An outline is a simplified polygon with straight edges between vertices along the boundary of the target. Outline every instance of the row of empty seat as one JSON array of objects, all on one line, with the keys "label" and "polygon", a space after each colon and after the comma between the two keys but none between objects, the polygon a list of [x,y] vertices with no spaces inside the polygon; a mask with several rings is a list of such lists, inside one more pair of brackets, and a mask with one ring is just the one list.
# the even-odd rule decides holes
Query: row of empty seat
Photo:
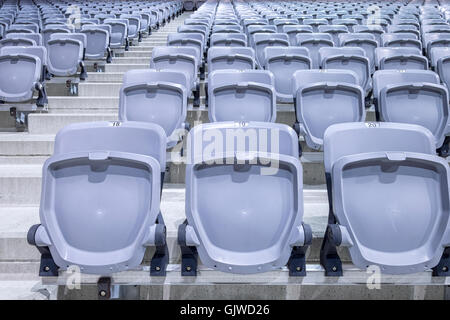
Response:
[{"label": "row of empty seat", "polygon": [[[180,142],[182,131],[188,130],[186,152],[186,221],[178,228],[178,241],[182,254],[181,273],[186,276],[196,275],[198,259],[207,267],[221,271],[247,274],[279,269],[287,265],[292,276],[306,275],[305,254],[313,238],[311,228],[304,223],[303,176],[299,135],[304,137],[308,147],[323,150],[330,211],[328,225],[321,248],[321,262],[327,276],[339,276],[343,274],[337,246],[348,247],[353,263],[360,268],[377,265],[383,273],[400,274],[420,272],[432,269],[435,276],[448,276],[450,245],[450,169],[446,159],[449,129],[449,99],[447,87],[420,48],[404,48],[402,40],[396,45],[386,45],[396,34],[390,26],[413,26],[419,42],[427,35],[427,25],[447,25],[448,9],[438,4],[422,6],[422,2],[349,2],[347,6],[332,2],[309,2],[207,1],[176,32],[168,36],[167,46],[153,48],[149,70],[132,70],[125,73],[120,93],[118,121],[68,125],[56,135],[54,155],[44,163],[40,212],[41,224],[30,228],[28,240],[42,252],[40,275],[54,275],[74,264],[81,267],[82,272],[106,275],[135,268],[141,264],[147,246],[156,246],[157,250],[151,262],[151,275],[164,275],[168,257],[163,216],[160,210],[160,198],[166,164],[166,150]],[[186,120],[189,97],[194,93],[194,106],[200,106],[200,84],[207,83],[207,104],[210,123],[189,128]],[[294,103],[296,122],[293,127],[276,123],[277,101]],[[366,108],[374,101],[378,122],[366,122]],[[310,30],[295,35],[293,46],[287,30],[292,25]],[[333,38],[334,25],[344,32]],[[379,40],[370,32],[358,32],[379,30]]]}]

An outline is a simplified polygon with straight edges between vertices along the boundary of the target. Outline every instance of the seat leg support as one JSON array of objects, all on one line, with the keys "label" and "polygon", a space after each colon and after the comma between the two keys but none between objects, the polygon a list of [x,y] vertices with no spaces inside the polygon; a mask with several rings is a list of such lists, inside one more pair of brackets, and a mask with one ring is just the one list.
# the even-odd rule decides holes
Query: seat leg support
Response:
[{"label": "seat leg support", "polygon": [[288,261],[287,266],[289,270],[289,275],[295,277],[306,276],[306,254],[308,246],[312,244],[312,230],[310,226],[306,224],[303,224],[304,235],[305,237],[303,246],[295,246],[292,248],[291,255]]},{"label": "seat leg support", "polygon": [[59,267],[56,264],[53,259],[50,251],[48,247],[41,247],[36,245],[35,239],[35,235],[37,231],[41,224],[37,224],[32,226],[29,230],[27,234],[27,240],[28,244],[36,246],[39,251],[41,255],[39,271],[39,276],[44,277],[58,276]]},{"label": "seat leg support", "polygon": [[449,156],[450,146],[450,136],[446,136],[443,145],[439,148],[437,149],[437,153],[438,153],[440,157],[444,157],[445,158]]},{"label": "seat leg support", "polygon": [[178,243],[180,247],[182,255],[181,272],[181,276],[197,276],[198,255],[196,247],[192,246],[188,246],[186,243],[186,235],[187,219],[184,223],[179,226],[178,231]]},{"label": "seat leg support", "polygon": [[198,83],[197,83],[195,91],[194,92],[193,91],[194,95],[193,107],[198,107],[196,108],[200,107],[200,87]]},{"label": "seat leg support", "polygon": [[108,300],[110,299],[112,295],[111,294],[112,290],[111,289],[111,278],[109,277],[100,277],[97,283],[98,295],[98,299],[101,300]]},{"label": "seat leg support", "polygon": [[342,263],[340,258],[337,252],[337,247],[340,243],[339,239],[340,231],[339,227],[335,224],[329,224],[326,230],[324,238],[322,244],[320,254],[320,263],[325,270],[325,276],[332,276],[337,277],[343,275]]},{"label": "seat leg support", "polygon": [[166,276],[166,269],[169,262],[169,252],[166,240],[166,228],[161,212],[160,212],[157,219],[158,229],[157,227],[156,244],[156,251],[153,256],[151,261],[150,270],[150,276]]},{"label": "seat leg support", "polygon": [[106,61],[107,63],[111,63],[112,61],[112,51],[108,46],[107,51],[107,56]]},{"label": "seat leg support", "polygon": [[437,266],[436,265],[433,269],[432,275],[434,276],[443,277],[449,277],[450,275],[450,247],[446,247],[440,260]]},{"label": "seat leg support", "polygon": [[81,69],[80,74],[80,80],[86,80],[87,76],[87,73],[83,62],[81,60],[80,64],[79,64]]}]

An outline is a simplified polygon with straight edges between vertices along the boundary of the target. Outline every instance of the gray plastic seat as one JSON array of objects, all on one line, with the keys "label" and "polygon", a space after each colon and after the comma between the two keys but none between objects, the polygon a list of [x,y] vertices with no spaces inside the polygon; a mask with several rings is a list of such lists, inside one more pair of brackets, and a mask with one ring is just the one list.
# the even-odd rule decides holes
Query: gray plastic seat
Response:
[{"label": "gray plastic seat", "polygon": [[76,74],[79,67],[81,67],[80,75],[80,79],[83,80],[87,77],[82,60],[84,48],[82,41],[71,39],[60,39],[52,39],[47,42],[48,60],[48,69],[51,74],[57,76],[72,76]]},{"label": "gray plastic seat", "polygon": [[320,33],[327,33],[331,35],[333,40],[334,46],[339,46],[339,39],[338,35],[342,33],[347,33],[349,32],[347,26],[343,25],[322,25],[318,27],[319,34]]},{"label": "gray plastic seat", "polygon": [[212,33],[242,33],[242,27],[238,25],[214,25],[212,29]]},{"label": "gray plastic seat", "polygon": [[279,33],[283,33],[284,31],[284,26],[291,25],[298,25],[298,21],[297,19],[289,18],[281,18],[277,19],[274,19],[274,25],[276,26],[278,34]]},{"label": "gray plastic seat", "polygon": [[254,35],[260,33],[266,34],[267,33],[277,33],[277,29],[276,26],[272,25],[250,25],[246,27],[246,32],[248,37],[249,43],[250,46],[254,47]]},{"label": "gray plastic seat", "polygon": [[[282,124],[254,122],[222,122],[197,125],[188,134],[188,163],[186,167],[186,221],[178,228],[178,242],[181,246],[182,258],[181,272],[183,276],[196,276],[198,257],[204,266],[224,272],[242,274],[260,273],[279,269],[287,264],[290,276],[305,276],[304,252],[311,241],[311,228],[303,222],[302,167],[298,157],[298,141],[294,131],[286,125]],[[207,137],[214,137],[216,148],[211,152],[211,143]],[[228,143],[231,135],[236,143]]]},{"label": "gray plastic seat", "polygon": [[[159,245],[158,237],[164,237],[164,226],[159,223],[161,180],[161,174],[165,169],[166,143],[164,130],[156,124],[137,122],[94,122],[69,125],[58,132],[55,141],[54,154],[44,163],[42,186],[42,197],[40,209],[40,225],[33,226],[28,233],[28,242],[37,246],[41,254],[40,276],[58,276],[58,270],[65,270],[72,265],[79,266],[82,273],[106,275],[139,267],[143,259],[146,247]],[[160,271],[158,275],[166,274]]]},{"label": "gray plastic seat", "polygon": [[327,19],[322,19],[318,18],[320,19],[304,19],[303,22],[304,25],[308,25],[312,26],[313,30],[315,33],[319,32],[318,30],[318,26],[323,25],[328,25],[329,23]]},{"label": "gray plastic seat", "polygon": [[363,122],[365,119],[365,104],[364,99],[365,93],[363,88],[358,85],[359,80],[357,75],[354,71],[340,70],[301,70],[295,72],[292,79],[293,94],[295,98],[296,118],[297,126],[299,134],[305,137],[305,141],[309,147],[318,150],[323,147],[323,136],[326,129],[333,124],[347,122]]},{"label": "gray plastic seat", "polygon": [[302,34],[297,34],[296,38],[297,40],[297,46],[301,46],[307,48],[309,51],[312,62],[312,68],[318,69],[320,65],[319,56],[319,49],[325,47],[333,47],[334,45],[331,34],[325,33],[304,33]]},{"label": "gray plastic seat", "polygon": [[136,121],[154,123],[160,125],[164,130],[167,137],[167,147],[170,148],[176,145],[180,139],[182,132],[186,127],[187,104],[189,85],[189,78],[186,73],[172,70],[137,69],[128,71],[124,75],[123,84],[120,91],[119,110],[119,120],[124,121]]},{"label": "gray plastic seat", "polygon": [[84,52],[87,45],[87,38],[86,34],[82,33],[54,33],[50,35],[50,40],[56,39],[60,39],[64,40],[69,39],[76,40],[81,42],[83,47],[83,59],[84,57]]},{"label": "gray plastic seat", "polygon": [[323,69],[331,69],[350,70],[356,73],[358,77],[358,84],[364,89],[366,93],[370,91],[371,87],[371,82],[370,63],[368,59],[365,55],[365,51],[363,49],[354,47],[325,47],[319,49],[319,55],[320,67]]},{"label": "gray plastic seat", "polygon": [[383,47],[375,49],[375,59],[376,65],[379,70],[387,70],[391,69],[400,70],[414,69],[423,70],[428,70],[428,59],[422,55],[421,51],[417,48],[401,47]]},{"label": "gray plastic seat", "polygon": [[289,47],[289,40],[287,35],[283,33],[257,33],[253,35],[253,45],[255,49],[256,54],[256,58],[258,65],[261,69],[264,67],[264,48],[271,46],[282,46]]},{"label": "gray plastic seat", "polygon": [[357,25],[353,27],[354,34],[355,33],[368,33],[374,35],[375,39],[377,42],[380,47],[381,45],[381,35],[385,32],[384,30],[381,26],[377,25]]},{"label": "gray plastic seat", "polygon": [[386,122],[394,122],[407,123],[421,125],[430,130],[435,138],[435,143],[437,149],[443,145],[446,135],[450,133],[449,104],[448,93],[446,87],[440,84],[438,75],[431,71],[415,70],[408,70],[400,72],[396,70],[382,70],[376,72],[373,77],[374,85],[374,96],[377,102],[376,105],[377,119]]},{"label": "gray plastic seat", "polygon": [[375,71],[375,50],[378,46],[378,42],[375,40],[375,36],[371,34],[367,33],[350,33],[346,34],[339,34],[340,45],[344,47],[359,47],[365,50],[366,55],[369,59],[371,66],[371,72]]},{"label": "gray plastic seat", "polygon": [[390,33],[409,33],[414,34],[418,39],[420,36],[420,32],[417,28],[417,27],[410,25],[389,25],[387,31]]},{"label": "gray plastic seat", "polygon": [[42,67],[42,63],[38,56],[29,54],[14,52],[16,53],[5,53],[4,50],[8,47],[3,47],[0,56],[0,70],[2,70],[2,75],[0,78],[0,100],[6,102],[19,102],[31,100],[41,77]]},{"label": "gray plastic seat", "polygon": [[121,14],[119,19],[124,19],[128,20],[128,37],[131,39],[136,39],[140,38],[140,16],[128,14]]},{"label": "gray plastic seat", "polygon": [[358,25],[358,21],[356,19],[346,18],[339,18],[337,19],[333,19],[331,23],[333,25],[342,25],[346,26],[349,32],[354,32],[353,27],[354,29],[354,26]]},{"label": "gray plastic seat", "polygon": [[200,54],[199,57],[200,59],[202,56],[205,48],[204,44],[205,42],[203,34],[198,33],[172,33],[168,35],[167,40],[167,45],[170,46],[185,46],[194,47],[198,49]]},{"label": "gray plastic seat", "polygon": [[210,30],[207,26],[203,25],[183,25],[178,27],[177,32],[180,33],[198,33],[202,35],[203,35],[203,47],[207,47],[207,40],[209,37]]},{"label": "gray plastic seat", "polygon": [[0,48],[0,55],[5,55],[24,54],[36,56],[38,57],[41,63],[42,69],[40,76],[40,80],[42,83],[46,80],[48,80],[47,69],[47,49],[43,46],[21,47],[15,47],[8,46]]},{"label": "gray plastic seat", "polygon": [[378,266],[383,274],[402,274],[422,272],[435,267],[433,275],[448,276],[449,272],[445,267],[450,262],[447,254],[450,243],[449,192],[450,172],[447,161],[436,156],[433,136],[425,127],[400,123],[346,123],[330,126],[326,131],[324,137],[324,161],[330,204],[329,224],[322,244],[321,255],[321,263],[325,270],[325,276],[342,276],[342,263],[336,250],[338,246],[348,247],[353,264],[358,268],[365,269],[370,266]]},{"label": "gray plastic seat", "polygon": [[5,38],[9,39],[13,39],[17,38],[22,39],[29,39],[33,40],[36,44],[38,46],[42,46],[43,44],[43,42],[41,34],[37,33],[9,33],[5,35]]},{"label": "gray plastic seat", "polygon": [[415,34],[410,33],[385,33],[387,34],[383,34],[382,43],[383,47],[395,47],[416,48],[422,51],[422,45],[421,41],[417,39]]},{"label": "gray plastic seat", "polygon": [[278,102],[293,102],[292,87],[292,76],[295,71],[311,69],[312,65],[312,62],[309,56],[309,49],[302,47],[268,47],[264,49],[265,64],[265,69],[271,71],[275,78],[275,87],[277,99]]},{"label": "gray plastic seat", "polygon": [[313,29],[312,26],[306,25],[286,25],[284,26],[283,27],[283,33],[285,33],[288,35],[290,44],[292,46],[296,46],[297,44],[296,35],[300,33],[313,33]]},{"label": "gray plastic seat", "polygon": [[251,69],[255,69],[256,64],[255,59],[255,53],[253,48],[247,47],[211,47],[208,51],[208,72],[212,72],[216,70],[230,69],[241,70]]},{"label": "gray plastic seat", "polygon": [[15,37],[13,38],[5,38],[1,40],[0,41],[0,47],[17,46],[35,46],[37,45],[35,41],[29,38],[19,37]]},{"label": "gray plastic seat", "polygon": [[432,49],[432,48],[439,47],[450,47],[450,33],[426,33],[428,34],[424,34],[422,38],[424,47],[426,53],[430,58],[430,53]]},{"label": "gray plastic seat", "polygon": [[210,47],[216,46],[237,47],[243,47],[247,46],[247,37],[245,34],[241,33],[213,33],[210,38]]},{"label": "gray plastic seat", "polygon": [[104,20],[104,24],[109,25],[111,26],[110,43],[110,47],[113,49],[117,49],[125,46],[125,48],[127,44],[128,32],[128,25],[120,19],[114,19],[108,18]]},{"label": "gray plastic seat", "polygon": [[434,68],[438,74],[442,82],[447,86],[447,89],[450,93],[450,48],[440,47],[435,47],[431,49],[431,56],[432,64]]},{"label": "gray plastic seat", "polygon": [[89,25],[87,26],[83,26],[81,33],[85,34],[87,39],[85,54],[85,59],[93,59],[95,60],[104,58],[107,53],[107,61],[111,62],[111,58],[109,48],[110,36],[110,32],[95,25]]},{"label": "gray plastic seat", "polygon": [[41,32],[44,46],[47,46],[48,41],[51,39],[51,35],[55,33],[70,33],[70,30],[61,25],[62,26],[54,27],[47,28],[49,27],[47,27]]},{"label": "gray plastic seat", "polygon": [[208,74],[208,103],[209,111],[208,113],[210,122],[231,121],[254,121],[275,122],[276,118],[276,95],[274,87],[275,83],[274,76],[270,71],[260,70],[245,70],[241,71],[235,70],[218,70]]}]

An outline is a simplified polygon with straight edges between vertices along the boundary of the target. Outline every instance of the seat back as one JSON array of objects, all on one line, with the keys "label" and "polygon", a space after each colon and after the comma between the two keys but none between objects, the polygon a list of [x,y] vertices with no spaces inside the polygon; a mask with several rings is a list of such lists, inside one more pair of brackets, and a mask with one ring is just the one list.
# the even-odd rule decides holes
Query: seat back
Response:
[{"label": "seat back", "polygon": [[371,72],[373,72],[375,68],[375,50],[378,46],[378,42],[375,40],[375,36],[369,33],[350,33],[346,34],[340,34],[339,36],[340,46],[359,47],[365,49],[366,55],[369,59],[371,67]]},{"label": "seat back", "polygon": [[0,41],[0,47],[15,46],[35,46],[37,45],[35,41],[29,38],[17,37],[13,37],[15,38],[5,38],[1,40]]},{"label": "seat back", "polygon": [[[302,170],[298,155],[298,139],[292,129],[284,124],[252,122],[223,122],[197,125],[188,134],[188,163],[186,167],[186,215],[188,224],[198,241],[196,245],[199,256],[204,265],[219,271],[245,274],[262,272],[277,269],[286,264],[289,258],[295,239],[299,239],[303,215],[302,184]],[[214,137],[215,147],[211,150],[211,137]],[[210,212],[214,212],[213,220]]]},{"label": "seat back", "polygon": [[209,118],[211,122],[226,121],[258,121],[275,122],[276,118],[276,95],[274,87],[274,76],[270,71],[256,70],[245,70],[241,71],[235,70],[218,70],[208,74],[208,96]]},{"label": "seat back", "polygon": [[324,47],[319,49],[319,58],[321,69],[331,69],[350,70],[356,73],[358,77],[358,84],[367,91],[370,87],[370,63],[368,59],[365,55],[365,51],[363,49],[354,47]]},{"label": "seat back", "polygon": [[361,122],[365,120],[365,105],[364,100],[365,92],[358,84],[359,80],[357,74],[352,71],[342,70],[304,70],[296,71],[293,76],[293,90],[295,98],[296,117],[300,127],[300,134],[304,136],[308,146],[314,149],[321,149],[323,145],[323,136],[326,129],[331,125],[336,123],[351,122]]},{"label": "seat back", "polygon": [[411,47],[384,47],[382,48],[377,48],[375,52],[375,57],[376,65],[379,70],[387,70],[391,69],[402,70],[414,69],[423,70],[428,70],[428,59],[422,55],[421,51],[417,48]]},{"label": "seat back", "polygon": [[[200,54],[203,54],[205,41],[203,35],[199,33],[173,33],[168,35],[167,41],[167,45],[170,46],[185,46],[194,47],[198,49]],[[199,55],[198,57],[199,59],[203,56]]]},{"label": "seat back", "polygon": [[208,72],[212,72],[216,70],[229,69],[243,70],[250,69],[254,69],[256,64],[255,61],[255,53],[253,48],[247,47],[211,47],[208,51]]},{"label": "seat back", "polygon": [[296,38],[297,42],[297,46],[300,46],[308,48],[312,62],[312,68],[318,69],[320,64],[319,57],[319,49],[323,47],[333,47],[334,45],[331,34],[326,33],[304,33],[300,34],[297,34]]},{"label": "seat back", "polygon": [[432,64],[439,75],[442,82],[447,86],[447,89],[450,93],[450,48],[440,47],[435,47],[431,49]]},{"label": "seat back", "polygon": [[6,46],[8,47],[4,47],[0,48],[0,55],[6,55],[23,54],[30,55],[38,57],[41,63],[42,69],[41,73],[40,74],[40,79],[42,83],[45,79],[45,74],[47,66],[47,50],[46,48],[42,46],[22,47],[14,47]]},{"label": "seat back", "polygon": [[120,91],[119,112],[119,120],[124,121],[137,121],[154,123],[159,125],[163,128],[168,139],[168,147],[172,147],[178,142],[179,132],[175,131],[183,128],[187,113],[187,106],[188,90],[190,85],[188,75],[183,72],[168,70],[141,69],[137,70],[131,70],[125,73],[122,87]]},{"label": "seat back", "polygon": [[88,59],[102,59],[104,56],[107,49],[109,45],[110,37],[110,33],[102,28],[98,28],[94,25],[87,28],[82,28],[84,29],[80,32],[85,35],[87,40],[86,47],[85,57]]},{"label": "seat back", "polygon": [[345,25],[322,25],[318,27],[318,32],[321,33],[327,33],[331,35],[334,46],[339,46],[339,39],[338,35],[342,33],[348,33],[348,27]]},{"label": "seat back", "polygon": [[292,46],[296,46],[297,44],[296,35],[300,33],[313,33],[313,29],[312,26],[306,25],[285,25],[283,26],[283,30],[282,32],[287,34],[289,38],[290,45]]},{"label": "seat back", "polygon": [[289,47],[289,40],[287,35],[283,33],[257,33],[253,35],[253,41],[257,59],[257,62],[260,67],[264,67],[264,48],[271,46],[282,46]]},{"label": "seat back", "polygon": [[449,101],[447,89],[440,84],[438,75],[431,71],[415,70],[405,70],[401,76],[393,70],[377,71],[378,75],[374,75],[374,93],[377,98],[377,102],[376,107],[380,121],[406,123],[422,125],[431,131],[435,138],[436,148],[442,146],[446,134],[450,132],[449,115]]},{"label": "seat back", "polygon": [[282,102],[293,102],[292,89],[292,76],[295,71],[302,70],[311,69],[312,65],[311,59],[309,56],[309,49],[302,47],[294,47],[267,47],[264,49],[265,69],[271,71],[275,78],[275,88],[277,96],[277,101]]},{"label": "seat back", "polygon": [[198,65],[200,63],[198,59],[199,53],[198,49],[194,47],[181,47],[169,46],[167,47],[155,47],[152,51],[151,69],[152,68],[159,70],[163,70],[165,69],[184,72],[188,75],[190,86],[187,90],[194,90],[196,86]]},{"label": "seat back", "polygon": [[[435,156],[433,136],[427,129],[419,126],[397,123],[348,123],[329,126],[324,137],[324,158],[325,170],[331,175],[332,206],[342,234],[346,233],[346,242],[354,265],[364,269],[368,266],[375,265],[379,266],[382,273],[397,274],[422,272],[437,265],[448,242],[449,218],[448,193],[449,169],[446,161]],[[371,190],[369,197],[366,190]]]},{"label": "seat back", "polygon": [[70,125],[61,130],[55,138],[55,148],[53,156],[44,164],[40,213],[41,222],[51,242],[49,246],[52,257],[57,265],[64,271],[69,265],[78,265],[84,273],[109,274],[137,267],[142,261],[148,241],[149,231],[155,223],[159,212],[161,167],[165,164],[165,133],[158,125],[136,122],[93,122]]},{"label": "seat back", "polygon": [[80,63],[83,57],[83,44],[81,41],[72,39],[52,39],[47,42],[48,60],[48,68],[50,73],[56,76],[71,76],[76,74]]},{"label": "seat back", "polygon": [[213,33],[210,38],[210,45],[211,47],[215,46],[238,47],[243,47],[247,46],[247,37],[245,34],[241,33]]},{"label": "seat back", "polygon": [[57,26],[59,27],[47,27],[41,32],[44,46],[47,46],[48,41],[51,39],[51,35],[55,33],[70,33],[70,30],[61,26]]},{"label": "seat back", "polygon": [[37,33],[9,33],[5,35],[5,38],[10,39],[17,39],[15,38],[22,39],[29,39],[33,40],[36,44],[38,46],[42,46],[43,44],[43,42],[41,34]]},{"label": "seat back", "polygon": [[2,70],[2,75],[0,78],[0,100],[7,102],[18,102],[30,100],[33,96],[35,85],[40,79],[42,69],[41,60],[37,56],[29,54],[21,53],[18,50],[13,53],[4,53],[5,48],[1,48],[0,61],[0,70]]}]

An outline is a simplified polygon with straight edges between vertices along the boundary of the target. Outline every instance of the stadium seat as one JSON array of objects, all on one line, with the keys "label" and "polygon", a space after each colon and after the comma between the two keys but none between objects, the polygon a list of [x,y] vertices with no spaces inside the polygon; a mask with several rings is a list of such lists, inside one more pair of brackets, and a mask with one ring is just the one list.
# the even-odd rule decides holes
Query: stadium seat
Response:
[{"label": "stadium seat", "polygon": [[[440,84],[439,76],[432,71],[416,70],[382,70],[375,72],[373,77],[374,87],[374,96],[377,102],[375,106],[378,121],[407,123],[421,125],[430,130],[435,138],[435,144],[437,149],[442,147],[446,139],[446,135],[450,133],[449,104],[449,99],[446,87]],[[444,151],[447,152],[448,146],[444,146]],[[444,144],[449,144],[446,140]]]},{"label": "stadium seat", "polygon": [[339,46],[339,40],[338,35],[342,33],[347,33],[349,32],[347,26],[343,25],[322,25],[318,27],[319,34],[320,33],[327,33],[331,35],[333,40],[334,46]]},{"label": "stadium seat", "polygon": [[[90,60],[95,60],[104,59],[106,54],[106,60],[109,64],[112,61],[111,52],[109,44],[111,31],[108,31],[96,25],[86,25],[82,27],[81,33],[85,34],[87,39],[87,44],[85,54],[85,59]],[[111,30],[111,27],[108,26],[108,29]]]},{"label": "stadium seat", "polygon": [[79,67],[80,67],[80,74],[79,76],[80,80],[85,80],[87,76],[83,61],[84,48],[83,43],[79,40],[68,38],[66,39],[59,38],[48,40],[47,44],[48,58],[48,67],[49,73],[55,76],[60,76],[64,77],[76,75]]},{"label": "stadium seat", "polygon": [[180,71],[145,69],[140,70],[130,70],[124,74],[123,83],[120,91],[119,110],[119,121],[136,121],[154,123],[162,127],[167,137],[167,148],[171,148],[177,144],[183,134],[183,130],[188,129],[186,122],[189,81],[189,75]]},{"label": "stadium seat", "polygon": [[302,47],[294,47],[267,47],[264,49],[265,69],[271,71],[275,78],[275,89],[278,102],[293,102],[292,87],[292,76],[295,71],[300,70],[312,69],[312,62],[309,56],[309,49]]},{"label": "stadium seat", "polygon": [[297,46],[306,47],[309,51],[310,57],[312,61],[312,68],[318,69],[320,65],[319,56],[319,49],[325,47],[333,47],[334,45],[331,34],[325,33],[303,33],[301,34],[297,34],[296,38],[297,40]]},{"label": "stadium seat", "polygon": [[[160,208],[161,174],[165,169],[166,141],[164,130],[156,124],[137,122],[94,122],[70,125],[61,130],[56,136],[53,156],[46,161],[43,170],[41,212],[40,216],[41,224],[33,226],[28,233],[28,242],[38,248],[41,254],[40,276],[58,276],[58,270],[65,270],[72,265],[78,265],[82,273],[106,275],[139,267],[143,259],[146,247],[150,246],[165,247],[165,225],[159,221]],[[165,265],[157,265],[161,269],[155,273],[157,267],[152,265],[151,272],[155,275],[165,275]]]},{"label": "stadium seat", "polygon": [[27,46],[36,46],[37,44],[35,41],[27,37],[17,37],[11,38],[7,37],[1,40],[0,41],[0,48],[2,47],[15,46],[22,46],[20,47]]},{"label": "stadium seat", "polygon": [[213,33],[210,38],[210,45],[211,47],[216,46],[237,47],[243,47],[247,46],[247,37],[245,34],[241,33]]},{"label": "stadium seat", "polygon": [[379,46],[373,34],[365,33],[349,33],[347,34],[339,34],[340,45],[347,47],[359,47],[365,50],[366,55],[369,59],[371,67],[371,72],[375,71],[375,49]]},{"label": "stadium seat", "polygon": [[428,59],[422,55],[421,51],[417,48],[411,47],[383,47],[375,49],[375,57],[376,67],[380,70],[386,70],[390,69],[401,70],[413,69],[424,70],[428,70]]},{"label": "stadium seat", "polygon": [[249,47],[211,47],[208,51],[208,72],[210,73],[216,70],[230,69],[243,70],[248,70],[255,69],[256,64],[255,59],[255,53],[253,49]]},{"label": "stadium seat", "polygon": [[436,47],[431,49],[432,64],[435,70],[438,74],[441,80],[447,87],[447,91],[450,91],[450,48],[440,47]]},{"label": "stadium seat", "polygon": [[195,107],[200,107],[200,93],[199,82],[197,78],[198,66],[200,62],[198,57],[201,56],[197,47],[182,47],[168,46],[166,47],[157,47],[152,50],[151,68],[159,70],[166,70],[181,71],[189,75],[189,86],[188,90],[194,92],[194,101],[193,103]]},{"label": "stadium seat", "polygon": [[450,240],[450,227],[448,214],[450,173],[447,161],[435,156],[435,142],[431,133],[425,127],[400,123],[346,123],[330,126],[324,133],[324,160],[330,207],[329,222],[321,249],[320,260],[327,276],[343,276],[342,264],[337,251],[337,247],[347,247],[354,265],[362,269],[376,265],[384,274],[410,274],[420,272],[441,265],[434,269],[434,275],[449,275],[448,269],[442,272],[444,264],[439,264],[445,260],[444,250],[448,251]]},{"label": "stadium seat", "polygon": [[283,27],[283,33],[285,33],[288,35],[290,44],[292,46],[296,46],[297,44],[296,35],[300,33],[313,33],[313,30],[312,26],[300,25],[286,25],[284,26]]},{"label": "stadium seat", "polygon": [[333,124],[345,122],[361,122],[365,121],[364,89],[359,86],[358,76],[354,71],[340,70],[301,70],[295,72],[292,79],[293,94],[295,98],[296,120],[295,128],[298,134],[304,136],[306,143],[310,148],[318,150],[322,149],[323,145],[323,135],[326,129]]},{"label": "stadium seat", "polygon": [[274,86],[275,82],[273,74],[269,71],[261,70],[245,70],[241,71],[235,70],[218,70],[208,74],[208,105],[209,109],[208,113],[210,122],[231,121],[254,121],[275,122],[276,118],[276,95]]},{"label": "stadium seat", "polygon": [[283,33],[257,33],[253,35],[253,46],[255,49],[256,54],[256,58],[258,65],[258,67],[262,69],[264,66],[264,48],[271,46],[282,46],[289,47],[289,40],[287,35]]},{"label": "stadium seat", "polygon": [[371,89],[370,66],[369,59],[365,56],[365,52],[363,49],[354,47],[324,47],[319,49],[319,55],[320,67],[323,69],[331,69],[350,70],[356,73],[358,77],[358,83],[367,93]]},{"label": "stadium seat", "polygon": [[113,18],[106,18],[103,23],[111,26],[110,43],[110,47],[113,49],[121,49],[123,46],[127,52],[129,46],[128,41],[128,20],[119,19]]},{"label": "stadium seat", "polygon": [[[196,125],[188,135],[188,163],[186,167],[186,221],[178,228],[178,242],[181,248],[182,257],[181,274],[185,276],[197,276],[197,258],[207,267],[224,272],[242,274],[259,273],[279,269],[287,265],[291,276],[306,276],[305,263],[305,252],[312,239],[311,227],[303,223],[302,167],[298,157],[298,142],[294,130],[283,124],[252,122],[222,122]],[[211,148],[210,137],[215,137],[214,153],[210,152]],[[230,136],[237,140],[236,143],[228,143]]]},{"label": "stadium seat", "polygon": [[33,40],[36,44],[36,46],[42,46],[43,44],[42,35],[38,33],[9,33],[5,35],[5,38],[10,39],[29,39]]}]

